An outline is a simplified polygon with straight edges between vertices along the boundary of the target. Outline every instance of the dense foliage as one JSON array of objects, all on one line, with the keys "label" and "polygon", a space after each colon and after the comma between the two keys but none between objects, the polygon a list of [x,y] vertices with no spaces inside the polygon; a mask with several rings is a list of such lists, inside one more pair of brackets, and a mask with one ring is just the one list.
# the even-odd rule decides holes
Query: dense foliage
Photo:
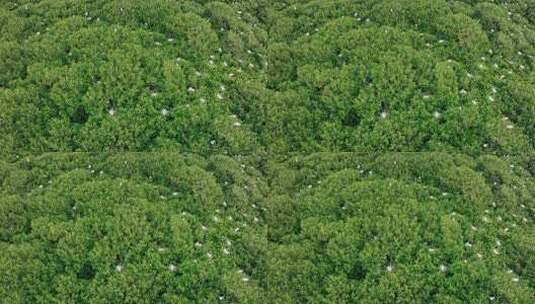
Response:
[{"label": "dense foliage", "polygon": [[0,298],[6,303],[345,303],[487,303],[533,303],[535,286],[535,224],[535,179],[527,169],[534,158],[519,157],[504,160],[488,155],[477,157],[436,153],[425,153],[366,155],[342,154],[293,155],[281,158],[211,156],[147,153],[100,155],[56,154],[25,158],[0,167],[0,181],[3,190],[0,196]]},{"label": "dense foliage", "polygon": [[40,1],[2,1],[0,8],[0,70],[1,144],[5,150],[18,151],[178,150],[192,152],[228,151],[232,153],[248,151],[298,152],[339,151],[479,151],[529,152],[535,144],[534,104],[535,4],[532,0],[505,1],[448,1],[442,0],[352,1],[348,0],[284,1],[216,1],[134,0],[96,1],[52,0]]},{"label": "dense foliage", "polygon": [[2,0],[0,8],[0,303],[535,303],[535,0],[274,0]]}]

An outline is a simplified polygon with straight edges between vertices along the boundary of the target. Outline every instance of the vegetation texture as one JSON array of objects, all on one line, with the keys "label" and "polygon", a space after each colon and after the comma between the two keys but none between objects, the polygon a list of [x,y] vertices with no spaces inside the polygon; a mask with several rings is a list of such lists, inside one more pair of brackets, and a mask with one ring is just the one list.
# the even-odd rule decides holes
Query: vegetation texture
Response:
[{"label": "vegetation texture", "polygon": [[313,0],[17,0],[0,0],[0,303],[481,303],[535,303],[535,1],[531,0]]},{"label": "vegetation texture", "polygon": [[378,155],[334,154],[293,155],[275,160],[256,157],[200,156],[156,153],[123,153],[116,155],[80,155],[53,153],[1,164],[0,235],[0,296],[5,303],[315,303],[533,303],[535,286],[535,227],[534,223],[535,179],[524,167],[531,158],[502,159],[492,156],[471,157],[439,153],[382,154]]},{"label": "vegetation texture", "polygon": [[348,0],[308,1],[202,1],[142,0],[91,1],[57,0],[37,1],[3,1],[0,10],[1,39],[0,64],[1,144],[6,151],[115,151],[180,150],[192,152],[226,151],[240,153],[263,150],[271,152],[366,151],[477,151],[524,152],[532,150],[535,143],[535,70],[535,2],[530,0],[506,1],[451,1],[439,0],[353,1]]}]

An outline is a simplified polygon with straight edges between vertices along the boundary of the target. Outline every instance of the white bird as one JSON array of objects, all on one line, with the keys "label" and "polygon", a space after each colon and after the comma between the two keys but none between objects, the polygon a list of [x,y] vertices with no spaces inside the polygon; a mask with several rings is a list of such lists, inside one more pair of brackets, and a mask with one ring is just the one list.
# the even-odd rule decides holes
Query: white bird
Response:
[{"label": "white bird", "polygon": [[117,272],[121,272],[123,269],[123,265],[121,264],[117,264],[119,265],[116,265],[115,269]]},{"label": "white bird", "polygon": [[169,271],[174,272],[175,272],[177,268],[174,264],[170,264],[168,267]]},{"label": "white bird", "polygon": [[110,116],[114,116],[116,114],[116,110],[114,108],[110,108],[108,111],[108,112]]},{"label": "white bird", "polygon": [[441,264],[439,268],[441,272],[446,272],[448,268],[446,267],[448,266],[442,265]]},{"label": "white bird", "polygon": [[164,116],[168,116],[170,112],[166,109],[165,108],[161,110],[161,114]]}]

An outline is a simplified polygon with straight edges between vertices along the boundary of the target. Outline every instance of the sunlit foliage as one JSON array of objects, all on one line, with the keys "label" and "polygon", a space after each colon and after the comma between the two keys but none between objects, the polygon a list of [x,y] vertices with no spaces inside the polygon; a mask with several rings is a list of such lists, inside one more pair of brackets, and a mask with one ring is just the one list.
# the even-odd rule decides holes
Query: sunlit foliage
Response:
[{"label": "sunlit foliage", "polygon": [[491,297],[500,303],[531,303],[534,299],[533,257],[535,181],[526,167],[531,158],[500,159],[493,156],[470,157],[456,154],[428,153],[365,155],[326,153],[311,155],[292,155],[276,160],[250,156],[233,159],[222,155],[207,157],[169,153],[127,153],[100,155],[56,154],[27,157],[15,162],[1,164],[0,237],[1,296],[5,303],[155,303],[217,302],[230,303],[347,303],[351,302],[456,303],[487,302]]},{"label": "sunlit foliage", "polygon": [[325,1],[83,1],[50,0],[46,1],[4,1],[0,9],[1,38],[0,59],[1,144],[5,151],[115,151],[176,150],[192,152],[237,152],[402,151],[525,152],[533,149],[535,134],[533,101],[535,82],[533,67],[535,36],[531,1],[498,2],[494,1],[351,1],[347,0]]},{"label": "sunlit foliage", "polygon": [[495,1],[397,0],[236,0],[0,0],[0,303],[520,303],[535,303],[535,6],[534,0]]}]

